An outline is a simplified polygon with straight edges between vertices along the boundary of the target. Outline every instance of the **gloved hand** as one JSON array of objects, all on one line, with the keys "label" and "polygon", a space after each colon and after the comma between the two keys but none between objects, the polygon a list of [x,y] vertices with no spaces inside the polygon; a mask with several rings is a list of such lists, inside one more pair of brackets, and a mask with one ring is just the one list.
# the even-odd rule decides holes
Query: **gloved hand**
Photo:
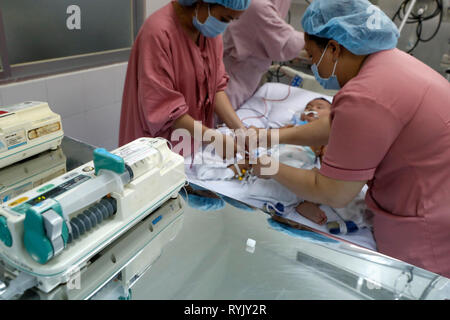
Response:
[{"label": "gloved hand", "polygon": [[274,229],[278,231],[280,231],[291,236],[323,243],[339,243],[338,241],[327,237],[318,233],[312,232],[313,231],[302,230],[296,229],[284,224],[280,223],[276,221],[269,217],[268,221],[269,225]]}]

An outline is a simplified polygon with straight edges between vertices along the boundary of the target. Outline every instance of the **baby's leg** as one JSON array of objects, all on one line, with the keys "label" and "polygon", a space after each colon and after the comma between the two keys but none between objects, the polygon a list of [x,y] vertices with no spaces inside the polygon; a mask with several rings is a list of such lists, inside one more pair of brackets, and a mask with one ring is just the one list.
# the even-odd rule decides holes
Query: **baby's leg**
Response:
[{"label": "baby's leg", "polygon": [[327,217],[325,213],[319,208],[319,205],[306,201],[305,201],[301,203],[295,208],[298,213],[311,221],[316,223],[320,225],[324,225],[327,221]]}]

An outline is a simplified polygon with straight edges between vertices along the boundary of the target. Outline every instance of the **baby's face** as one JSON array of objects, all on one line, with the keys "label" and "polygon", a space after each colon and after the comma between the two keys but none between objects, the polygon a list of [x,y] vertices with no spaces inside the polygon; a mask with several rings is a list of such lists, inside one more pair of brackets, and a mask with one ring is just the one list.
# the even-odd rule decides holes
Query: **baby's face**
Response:
[{"label": "baby's face", "polygon": [[[331,112],[331,105],[329,102],[322,99],[315,99],[308,103],[303,114],[302,115],[301,120],[310,122],[326,116],[329,116]],[[314,113],[307,114],[311,111],[313,111],[317,113],[318,114],[312,114]]]}]

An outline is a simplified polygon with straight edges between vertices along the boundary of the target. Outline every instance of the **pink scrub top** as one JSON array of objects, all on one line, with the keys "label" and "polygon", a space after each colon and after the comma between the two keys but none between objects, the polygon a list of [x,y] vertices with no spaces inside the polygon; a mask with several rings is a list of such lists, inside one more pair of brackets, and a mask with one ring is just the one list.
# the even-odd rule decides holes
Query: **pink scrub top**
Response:
[{"label": "pink scrub top", "polygon": [[128,65],[123,94],[119,138],[119,145],[123,145],[140,137],[162,137],[170,140],[174,146],[178,142],[171,139],[173,122],[184,114],[188,114],[196,120],[202,121],[205,126],[212,127],[214,123],[214,106],[216,93],[225,90],[228,80],[222,60],[223,50],[223,44],[222,37],[206,38],[200,35],[199,46],[189,37],[180,24],[171,2],[148,17],[140,30],[132,49]]},{"label": "pink scrub top", "polygon": [[382,253],[450,278],[450,83],[439,74],[415,58],[397,49],[373,53],[366,60],[358,75],[346,84],[338,93],[333,101],[331,131],[328,147],[320,172],[330,178],[351,181],[368,181],[369,189],[366,196],[366,203],[374,214],[374,235],[378,250]]},{"label": "pink scrub top", "polygon": [[284,20],[290,8],[291,0],[252,0],[250,7],[243,13],[239,20],[232,22],[224,34],[224,59],[225,67],[230,79],[226,92],[235,110],[239,108],[244,102],[254,94],[264,73],[268,70],[273,61],[286,61],[297,57],[305,45],[303,33],[297,31]]}]

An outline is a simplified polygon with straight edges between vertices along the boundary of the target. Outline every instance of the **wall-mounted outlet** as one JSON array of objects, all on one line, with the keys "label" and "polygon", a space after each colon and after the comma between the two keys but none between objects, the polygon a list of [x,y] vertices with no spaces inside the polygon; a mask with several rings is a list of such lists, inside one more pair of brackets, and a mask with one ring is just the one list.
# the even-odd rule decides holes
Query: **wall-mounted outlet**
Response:
[{"label": "wall-mounted outlet", "polygon": [[450,69],[450,54],[444,54],[441,61],[441,64],[443,68],[448,69],[446,68]]},{"label": "wall-mounted outlet", "polygon": [[450,24],[450,0],[443,0],[443,12],[444,10],[443,21],[445,22],[449,22]]}]

